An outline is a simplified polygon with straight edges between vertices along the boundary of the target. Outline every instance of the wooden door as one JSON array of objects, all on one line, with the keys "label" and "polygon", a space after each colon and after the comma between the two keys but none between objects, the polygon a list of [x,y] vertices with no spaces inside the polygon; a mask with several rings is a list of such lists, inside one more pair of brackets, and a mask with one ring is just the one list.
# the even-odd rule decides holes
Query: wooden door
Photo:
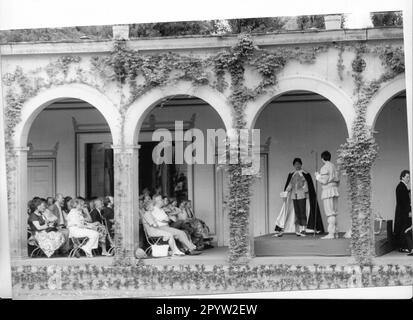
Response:
[{"label": "wooden door", "polygon": [[28,159],[28,197],[27,201],[31,199],[35,196],[46,198],[50,196],[54,197],[56,192],[55,187],[55,159]]}]

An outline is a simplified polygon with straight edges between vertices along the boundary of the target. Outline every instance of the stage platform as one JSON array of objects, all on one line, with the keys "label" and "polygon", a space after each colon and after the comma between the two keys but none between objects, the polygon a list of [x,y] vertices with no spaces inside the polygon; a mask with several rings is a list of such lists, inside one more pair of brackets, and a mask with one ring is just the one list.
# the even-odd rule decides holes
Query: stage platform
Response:
[{"label": "stage platform", "polygon": [[350,256],[350,239],[343,238],[344,233],[340,234],[340,239],[323,240],[321,239],[322,235],[308,235],[305,237],[298,236],[294,233],[286,233],[281,237],[275,237],[271,234],[263,235],[255,238],[254,241],[255,255],[257,256]]},{"label": "stage platform", "polygon": [[[322,235],[315,235],[309,234],[305,237],[300,237],[293,233],[286,233],[281,237],[273,237],[274,234],[270,234],[259,236],[254,239],[255,254],[257,257],[270,256],[350,256],[350,239],[343,238],[344,233],[340,233],[340,238],[336,239],[326,240],[321,239]],[[391,241],[385,233],[375,237],[375,250],[376,256],[380,256],[392,251],[393,247]]]}]

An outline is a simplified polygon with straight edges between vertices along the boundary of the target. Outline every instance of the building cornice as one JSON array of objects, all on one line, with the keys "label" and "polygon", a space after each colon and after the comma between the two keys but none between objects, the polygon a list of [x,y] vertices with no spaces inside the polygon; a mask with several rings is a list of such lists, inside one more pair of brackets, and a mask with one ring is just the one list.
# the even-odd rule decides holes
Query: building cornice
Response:
[{"label": "building cornice", "polygon": [[[384,28],[350,29],[328,30],[294,31],[279,33],[253,34],[255,44],[261,47],[266,47],[287,45],[306,45],[338,42],[371,41],[396,40],[403,40],[403,29],[399,27],[388,27]],[[193,51],[202,50],[215,51],[233,46],[238,42],[238,35],[228,35],[224,36],[189,36],[154,38],[146,38],[132,39],[128,40],[128,48],[143,51],[180,51],[184,50]],[[86,40],[85,41],[67,42],[36,42],[14,43],[0,45],[0,54],[4,56],[23,55],[54,54],[91,54],[106,53],[111,51],[113,47],[113,40],[102,41]]]}]

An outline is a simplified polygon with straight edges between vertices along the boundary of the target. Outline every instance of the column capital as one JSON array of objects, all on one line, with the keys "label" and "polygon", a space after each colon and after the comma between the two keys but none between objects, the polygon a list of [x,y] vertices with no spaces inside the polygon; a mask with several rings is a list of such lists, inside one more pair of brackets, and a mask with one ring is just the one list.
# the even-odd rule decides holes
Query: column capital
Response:
[{"label": "column capital", "polygon": [[139,150],[141,146],[139,145],[124,145],[126,146],[118,145],[113,145],[111,146],[114,151],[114,153],[132,153]]},{"label": "column capital", "polygon": [[25,152],[27,153],[30,149],[30,147],[12,147],[12,150],[16,152]]}]

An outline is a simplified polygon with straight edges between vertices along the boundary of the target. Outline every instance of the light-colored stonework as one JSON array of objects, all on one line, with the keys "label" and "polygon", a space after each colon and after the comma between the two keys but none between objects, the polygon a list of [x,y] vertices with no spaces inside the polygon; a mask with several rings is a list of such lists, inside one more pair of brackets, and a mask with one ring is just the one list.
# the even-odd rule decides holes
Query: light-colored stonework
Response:
[{"label": "light-colored stonework", "polygon": [[[6,128],[6,140],[8,139],[8,167],[9,217],[12,258],[26,258],[26,203],[21,199],[26,199],[28,135],[31,126],[37,115],[49,104],[63,98],[76,98],[87,102],[99,110],[109,125],[115,152],[115,187],[116,217],[120,224],[124,246],[128,255],[132,255],[139,239],[137,220],[138,171],[137,162],[139,149],[137,139],[140,127],[151,109],[162,99],[178,94],[195,96],[205,101],[217,111],[228,131],[233,127],[233,111],[227,100],[231,93],[230,89],[220,92],[209,85],[193,86],[190,82],[182,81],[163,87],[152,89],[132,101],[128,85],[120,86],[108,80],[111,70],[95,70],[92,57],[109,55],[114,43],[110,41],[87,41],[70,43],[35,43],[9,44],[0,46],[1,74],[3,81],[3,107],[8,108],[7,91],[13,89],[16,96],[25,98],[20,110],[20,119],[14,119],[13,133]],[[253,36],[255,45],[266,50],[282,47],[304,47],[325,46],[325,50],[317,54],[312,64],[294,60],[288,62],[278,76],[278,83],[265,94],[247,104],[245,112],[247,127],[252,129],[260,113],[273,98],[293,90],[306,90],[322,95],[332,102],[343,116],[350,137],[355,114],[354,105],[357,100],[352,68],[352,62],[355,56],[355,45],[363,41],[370,50],[365,56],[366,67],[363,74],[365,81],[372,81],[385,72],[385,68],[375,48],[387,46],[403,47],[403,30],[399,28],[381,29],[339,30],[312,32],[294,32]],[[155,54],[169,51],[204,59],[236,44],[237,38],[232,36],[218,37],[191,37],[171,39],[132,39],[127,42],[127,48],[139,50],[143,54]],[[384,83],[372,98],[367,110],[367,125],[373,127],[378,114],[385,103],[395,95],[406,89],[404,74]],[[261,81],[261,76],[250,67],[245,72],[246,86],[253,88]],[[16,79],[16,73],[28,78],[29,91],[18,85],[25,81]],[[59,62],[61,57],[78,57],[66,65]],[[338,71],[338,61],[341,55],[343,67]],[[210,70],[209,75],[213,82],[214,74]]]}]

